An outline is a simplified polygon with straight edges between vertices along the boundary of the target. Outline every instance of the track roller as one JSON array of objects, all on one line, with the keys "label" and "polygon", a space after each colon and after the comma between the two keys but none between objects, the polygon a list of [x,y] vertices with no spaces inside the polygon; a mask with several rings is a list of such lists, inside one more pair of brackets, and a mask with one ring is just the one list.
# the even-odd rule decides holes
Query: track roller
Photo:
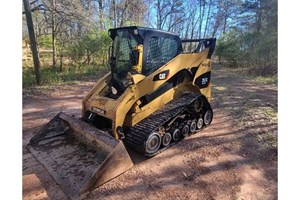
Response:
[{"label": "track roller", "polygon": [[175,129],[172,134],[172,137],[174,141],[178,141],[180,139],[181,131],[179,129]]},{"label": "track roller", "polygon": [[150,134],[146,142],[146,147],[145,145],[146,151],[146,152],[150,154],[154,153],[160,148],[161,142],[161,137],[158,132],[154,132]]},{"label": "track roller", "polygon": [[184,125],[182,128],[181,132],[184,137],[185,137],[189,134],[189,130],[190,130],[188,125]]},{"label": "track roller", "polygon": [[167,132],[163,135],[162,140],[162,145],[164,146],[168,146],[170,143],[172,139],[172,137],[170,133],[168,132]]},{"label": "track roller", "polygon": [[193,133],[196,131],[197,127],[196,121],[192,121],[190,124],[189,130],[192,134]]},{"label": "track roller", "polygon": [[200,117],[197,122],[197,129],[201,129],[203,127],[204,123],[202,118]]},{"label": "track roller", "polygon": [[212,121],[213,115],[212,110],[208,109],[209,110],[206,110],[204,114],[203,121],[205,125],[209,125]]}]

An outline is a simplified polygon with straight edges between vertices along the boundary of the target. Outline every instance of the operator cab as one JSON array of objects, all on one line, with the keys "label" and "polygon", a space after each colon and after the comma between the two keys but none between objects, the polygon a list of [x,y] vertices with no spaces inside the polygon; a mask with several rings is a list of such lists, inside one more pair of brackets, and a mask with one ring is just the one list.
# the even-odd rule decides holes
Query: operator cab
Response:
[{"label": "operator cab", "polygon": [[129,27],[119,28],[113,29],[109,29],[109,34],[113,41],[113,43],[110,54],[110,64],[112,75],[112,84],[119,94],[123,93],[128,86],[130,81],[130,75],[135,74],[141,74],[145,76],[148,76],[182,52],[182,48],[181,41],[178,35],[170,32],[142,27],[133,26]]}]

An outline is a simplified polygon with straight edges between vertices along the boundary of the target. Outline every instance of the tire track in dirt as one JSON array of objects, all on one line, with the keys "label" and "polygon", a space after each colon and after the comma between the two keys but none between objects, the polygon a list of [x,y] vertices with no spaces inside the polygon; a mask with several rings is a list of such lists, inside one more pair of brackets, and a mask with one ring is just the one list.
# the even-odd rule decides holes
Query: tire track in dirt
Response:
[{"label": "tire track in dirt", "polygon": [[[214,66],[212,81],[213,85],[213,99],[214,119],[211,126],[185,139],[166,151],[150,159],[144,159],[135,154],[136,165],[130,170],[109,182],[95,189],[88,195],[88,199],[226,199],[277,199],[277,149],[271,141],[277,137],[277,121],[268,116],[268,112],[260,112],[253,114],[253,110],[260,108],[264,110],[277,108],[277,88],[259,84],[243,76],[231,69]],[[62,110],[69,114],[80,115],[81,99],[88,88],[80,85],[72,85],[72,92],[33,97],[24,103],[23,112],[23,146],[29,142],[34,130],[37,130],[57,113]],[[23,148],[23,199],[67,199],[66,195],[62,192],[43,166],[36,161],[27,150]]]}]

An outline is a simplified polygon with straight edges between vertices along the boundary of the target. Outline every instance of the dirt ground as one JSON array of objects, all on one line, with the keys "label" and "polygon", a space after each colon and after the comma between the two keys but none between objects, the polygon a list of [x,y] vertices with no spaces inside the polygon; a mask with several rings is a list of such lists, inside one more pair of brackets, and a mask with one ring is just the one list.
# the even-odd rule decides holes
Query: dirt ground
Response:
[{"label": "dirt ground", "polygon": [[[213,95],[212,105],[214,112],[214,119],[211,126],[187,138],[160,154],[150,159],[137,159],[134,167],[120,176],[90,192],[87,199],[173,199],[213,199],[217,200],[236,199],[266,200],[277,199],[277,85],[268,85],[256,82],[246,77],[239,71],[216,65],[213,69],[212,77]],[[47,171],[28,151],[25,146],[34,134],[38,130],[60,111],[79,117],[81,109],[81,100],[95,82],[87,82],[49,87],[29,89],[23,89],[23,199],[69,199],[51,177]]]}]

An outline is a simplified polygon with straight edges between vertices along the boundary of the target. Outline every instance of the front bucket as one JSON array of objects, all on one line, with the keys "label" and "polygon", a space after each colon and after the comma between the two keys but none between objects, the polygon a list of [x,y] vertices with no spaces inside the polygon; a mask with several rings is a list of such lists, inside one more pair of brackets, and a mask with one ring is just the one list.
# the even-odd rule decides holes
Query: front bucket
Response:
[{"label": "front bucket", "polygon": [[28,149],[39,162],[44,165],[55,180],[65,193],[72,199],[79,199],[84,197],[88,191],[108,181],[126,171],[132,167],[133,163],[127,151],[122,142],[116,140],[106,132],[102,131],[83,122],[67,115],[63,113],[59,113],[32,138],[27,146]]}]

